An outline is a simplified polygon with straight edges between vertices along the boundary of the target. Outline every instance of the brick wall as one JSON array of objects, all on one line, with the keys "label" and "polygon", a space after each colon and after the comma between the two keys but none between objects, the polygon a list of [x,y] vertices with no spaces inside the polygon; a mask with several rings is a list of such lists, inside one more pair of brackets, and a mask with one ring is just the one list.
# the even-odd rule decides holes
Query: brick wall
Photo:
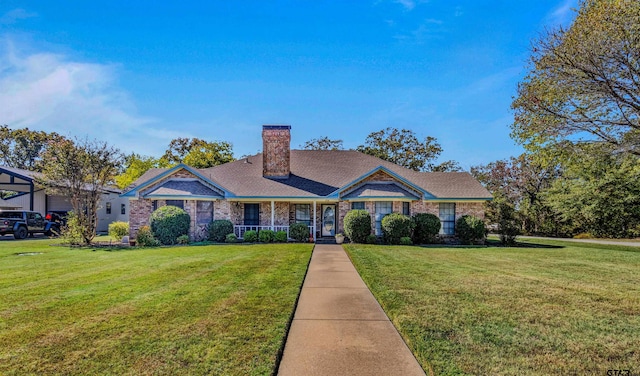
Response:
[{"label": "brick wall", "polygon": [[290,173],[290,141],[291,139],[289,126],[263,126],[262,136],[263,140],[263,176],[268,177],[287,177]]},{"label": "brick wall", "polygon": [[149,219],[151,214],[153,210],[152,202],[149,200],[143,200],[130,200],[129,213],[129,226],[130,230],[129,233],[130,239],[135,239],[140,228],[145,225],[149,225]]}]

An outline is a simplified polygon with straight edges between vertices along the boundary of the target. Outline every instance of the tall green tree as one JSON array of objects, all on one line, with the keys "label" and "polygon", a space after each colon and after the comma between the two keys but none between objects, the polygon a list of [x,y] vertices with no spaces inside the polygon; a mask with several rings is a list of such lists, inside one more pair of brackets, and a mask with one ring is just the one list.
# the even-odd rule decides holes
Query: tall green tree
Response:
[{"label": "tall green tree", "polygon": [[374,156],[416,171],[446,171],[452,168],[458,168],[456,162],[448,161],[440,165],[433,164],[442,151],[442,147],[434,137],[428,136],[422,142],[411,130],[388,127],[388,128],[375,132],[370,133],[365,140],[365,144],[357,147],[358,151]]},{"label": "tall green tree", "polygon": [[640,158],[624,153],[613,153],[610,146],[602,143],[580,145],[583,151],[573,153],[565,163],[565,171],[562,177],[555,180],[551,186],[544,194],[544,201],[557,212],[564,221],[571,222],[574,228],[574,233],[585,232],[597,237],[640,237]]},{"label": "tall green tree", "polygon": [[124,189],[140,177],[147,171],[152,168],[159,168],[168,167],[166,163],[163,159],[150,156],[143,156],[133,153],[124,157],[123,171],[115,177],[115,182],[119,188]]},{"label": "tall green tree", "polygon": [[547,31],[533,45],[530,72],[518,86],[517,96],[512,104],[515,114],[515,120],[512,126],[512,137],[530,149],[564,140],[573,142],[600,141],[610,144],[614,151],[640,155],[640,1],[614,0],[582,0],[575,21],[569,28],[558,28]]},{"label": "tall green tree", "polygon": [[168,165],[174,165],[180,163],[184,163],[195,168],[207,168],[233,161],[233,153],[231,144],[223,141],[215,141],[211,142],[196,138],[178,138],[171,141],[168,148],[162,158]]},{"label": "tall green tree", "polygon": [[42,170],[44,178],[40,179],[40,183],[46,186],[48,191],[69,197],[81,236],[84,244],[90,244],[96,234],[97,222],[97,212],[99,208],[99,203],[105,187],[113,183],[116,174],[121,161],[121,155],[119,151],[103,142],[86,140],[77,140],[61,139],[50,141],[50,146],[43,153],[43,159],[47,161]]},{"label": "tall green tree", "polygon": [[330,139],[326,136],[315,139],[312,139],[307,141],[302,147],[303,149],[310,150],[344,150],[343,144],[343,140],[334,140]]},{"label": "tall green tree", "polygon": [[41,154],[48,146],[50,141],[58,141],[64,138],[55,132],[49,133],[42,131],[33,131],[28,128],[12,129],[3,124],[0,128],[0,165],[33,171],[42,172],[43,164]]}]

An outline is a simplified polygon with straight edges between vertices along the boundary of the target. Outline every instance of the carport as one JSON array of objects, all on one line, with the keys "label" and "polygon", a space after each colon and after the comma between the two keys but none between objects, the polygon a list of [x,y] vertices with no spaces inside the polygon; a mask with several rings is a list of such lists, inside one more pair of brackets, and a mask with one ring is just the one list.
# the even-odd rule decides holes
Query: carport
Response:
[{"label": "carport", "polygon": [[38,173],[15,168],[0,166],[0,190],[12,191],[22,193],[29,193],[29,210],[33,210],[34,206],[35,177]]}]

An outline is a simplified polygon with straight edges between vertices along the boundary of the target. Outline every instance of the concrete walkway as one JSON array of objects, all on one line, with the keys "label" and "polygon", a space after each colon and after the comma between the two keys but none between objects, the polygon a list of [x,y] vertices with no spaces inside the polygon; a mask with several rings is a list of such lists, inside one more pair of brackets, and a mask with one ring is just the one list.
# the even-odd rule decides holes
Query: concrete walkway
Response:
[{"label": "concrete walkway", "polygon": [[384,312],[362,280],[340,245],[326,245],[316,244],[284,350],[283,358],[277,375],[310,375],[426,375]]}]

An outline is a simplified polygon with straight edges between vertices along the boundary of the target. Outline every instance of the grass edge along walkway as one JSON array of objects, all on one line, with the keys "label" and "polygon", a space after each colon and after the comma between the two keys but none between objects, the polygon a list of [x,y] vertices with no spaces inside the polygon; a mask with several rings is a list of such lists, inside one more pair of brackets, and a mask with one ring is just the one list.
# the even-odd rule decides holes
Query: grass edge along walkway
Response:
[{"label": "grass edge along walkway", "polygon": [[464,248],[345,245],[348,254],[362,277],[409,346],[424,369],[432,368],[437,375],[472,374],[606,374],[608,369],[628,369],[639,374],[640,354],[636,348],[640,337],[640,252],[630,247],[566,243],[554,241],[530,241],[529,248],[474,247]]},{"label": "grass edge along walkway", "polygon": [[[21,242],[2,241],[0,249],[0,374],[249,374],[260,375],[273,373],[289,320],[307,268],[312,248],[311,244],[223,245],[134,249],[113,251],[52,247],[47,239]],[[35,253],[18,257],[17,253]]]}]

